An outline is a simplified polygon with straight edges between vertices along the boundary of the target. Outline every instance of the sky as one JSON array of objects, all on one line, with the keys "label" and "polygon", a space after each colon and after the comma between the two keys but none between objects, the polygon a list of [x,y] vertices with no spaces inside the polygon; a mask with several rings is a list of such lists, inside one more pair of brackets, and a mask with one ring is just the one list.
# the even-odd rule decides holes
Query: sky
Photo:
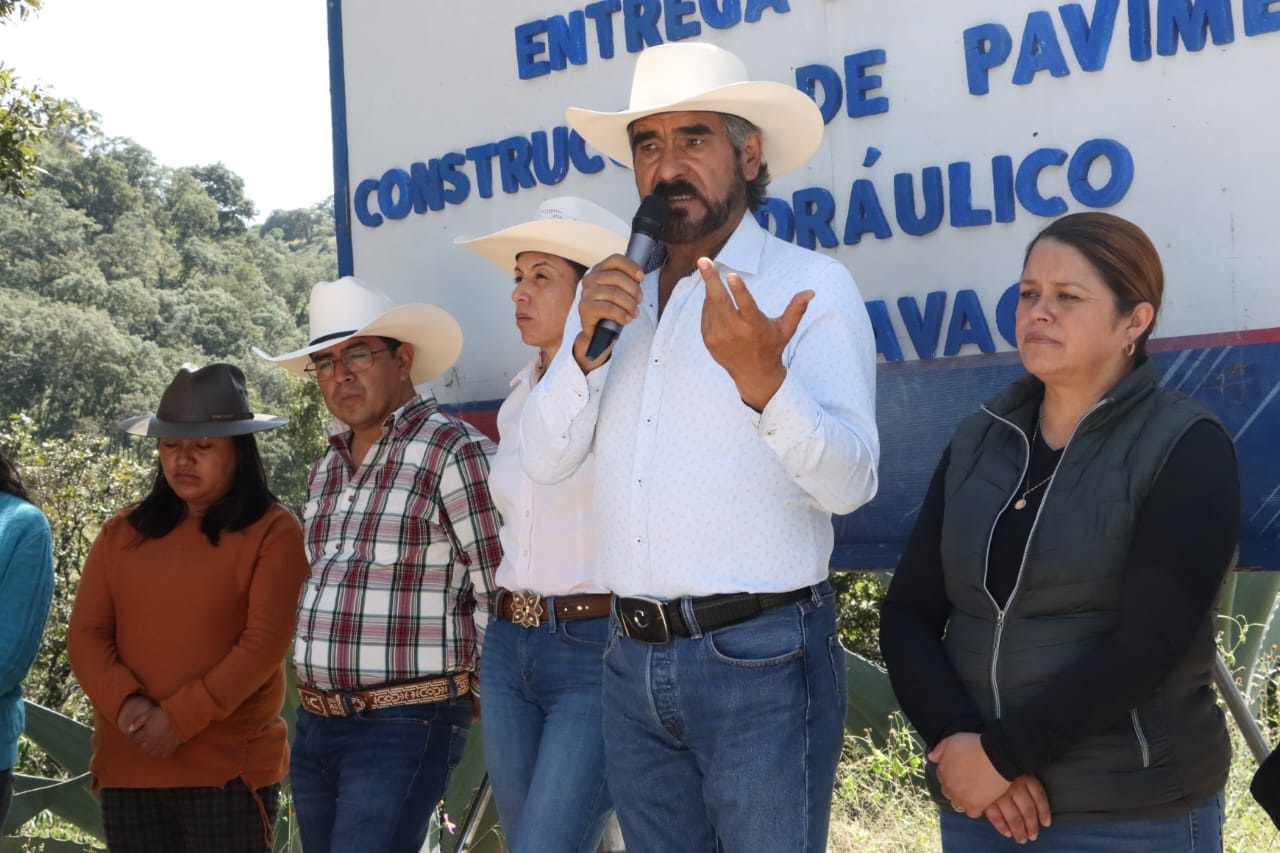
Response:
[{"label": "sky", "polygon": [[107,136],[128,136],[151,151],[164,166],[179,167],[222,162],[245,180],[247,196],[257,205],[259,221],[274,209],[308,207],[333,194],[326,3],[320,0],[44,0],[44,8],[22,21],[11,19],[0,27],[0,63],[15,70],[24,84],[39,83],[101,115],[100,127]]}]

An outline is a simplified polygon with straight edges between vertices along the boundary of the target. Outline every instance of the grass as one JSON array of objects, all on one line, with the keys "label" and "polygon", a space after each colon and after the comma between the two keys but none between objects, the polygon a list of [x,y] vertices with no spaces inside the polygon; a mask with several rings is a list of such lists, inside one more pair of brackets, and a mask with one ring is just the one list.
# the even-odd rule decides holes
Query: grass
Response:
[{"label": "grass", "polygon": [[[941,850],[937,827],[936,809],[923,789],[923,761],[918,745],[901,719],[896,719],[888,744],[879,747],[867,737],[848,735],[837,776],[828,849],[832,853],[937,853]],[[1226,853],[1280,853],[1280,833],[1249,794],[1249,786],[1256,764],[1233,723],[1229,725],[1234,758],[1226,791],[1226,812],[1224,846]]]}]

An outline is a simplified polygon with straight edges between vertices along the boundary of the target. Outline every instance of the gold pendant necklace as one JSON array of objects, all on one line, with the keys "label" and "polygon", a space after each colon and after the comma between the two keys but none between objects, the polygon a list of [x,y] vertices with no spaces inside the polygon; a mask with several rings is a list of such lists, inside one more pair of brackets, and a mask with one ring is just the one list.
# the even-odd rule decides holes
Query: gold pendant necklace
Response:
[{"label": "gold pendant necklace", "polygon": [[[1026,489],[1018,500],[1013,505],[1014,510],[1023,510],[1027,505],[1027,497],[1034,492],[1049,483],[1056,474],[1056,465],[1052,474],[1038,483]],[[1034,444],[1038,436],[1039,418],[1033,428],[1033,432],[1029,449],[1029,460],[1034,451]],[[1028,474],[1030,470],[1030,460],[1028,463]]]}]

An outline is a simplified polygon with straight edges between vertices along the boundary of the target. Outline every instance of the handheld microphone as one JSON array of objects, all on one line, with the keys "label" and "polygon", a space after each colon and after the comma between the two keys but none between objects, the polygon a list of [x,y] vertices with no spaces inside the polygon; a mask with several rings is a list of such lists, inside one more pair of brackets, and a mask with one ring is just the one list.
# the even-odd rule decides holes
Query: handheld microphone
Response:
[{"label": "handheld microphone", "polygon": [[[643,199],[633,220],[633,229],[625,253],[626,257],[642,267],[655,247],[668,211],[668,201],[665,196],[651,195]],[[612,320],[604,319],[599,322],[594,330],[586,352],[587,359],[595,361],[619,335],[622,326]]]}]

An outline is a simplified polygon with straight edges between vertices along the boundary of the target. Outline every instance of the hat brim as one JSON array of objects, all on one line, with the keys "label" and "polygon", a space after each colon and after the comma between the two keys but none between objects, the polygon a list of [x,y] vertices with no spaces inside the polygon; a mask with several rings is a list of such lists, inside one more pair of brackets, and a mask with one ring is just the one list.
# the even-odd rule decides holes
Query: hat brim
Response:
[{"label": "hat brim", "polygon": [[289,423],[287,418],[258,413],[249,419],[196,422],[181,422],[162,420],[153,415],[136,416],[119,422],[120,429],[129,434],[146,437],[188,439],[233,437],[274,429]]},{"label": "hat brim", "polygon": [[414,362],[411,374],[412,382],[417,385],[432,381],[453,366],[461,352],[463,337],[459,324],[449,313],[436,306],[423,303],[414,303],[396,307],[379,316],[364,326],[340,337],[329,339],[280,356],[272,356],[256,347],[252,348],[255,355],[304,377],[312,354],[338,346],[352,338],[373,336],[394,338],[414,346]]},{"label": "hat brim", "polygon": [[820,110],[812,99],[793,87],[770,81],[747,81],[716,88],[691,98],[619,112],[604,112],[575,108],[566,110],[567,121],[586,141],[608,156],[629,168],[633,168],[631,145],[627,129],[630,124],[640,118],[666,112],[717,112],[737,115],[750,121],[762,130],[763,138],[763,158],[774,178],[792,171],[809,160],[821,144],[824,126]]},{"label": "hat brim", "polygon": [[609,255],[624,253],[628,239],[607,228],[578,220],[560,219],[548,219],[528,222],[506,228],[485,236],[473,238],[456,238],[454,242],[480,255],[509,273],[513,270],[518,254],[528,251],[535,251],[558,256],[590,268]]}]

